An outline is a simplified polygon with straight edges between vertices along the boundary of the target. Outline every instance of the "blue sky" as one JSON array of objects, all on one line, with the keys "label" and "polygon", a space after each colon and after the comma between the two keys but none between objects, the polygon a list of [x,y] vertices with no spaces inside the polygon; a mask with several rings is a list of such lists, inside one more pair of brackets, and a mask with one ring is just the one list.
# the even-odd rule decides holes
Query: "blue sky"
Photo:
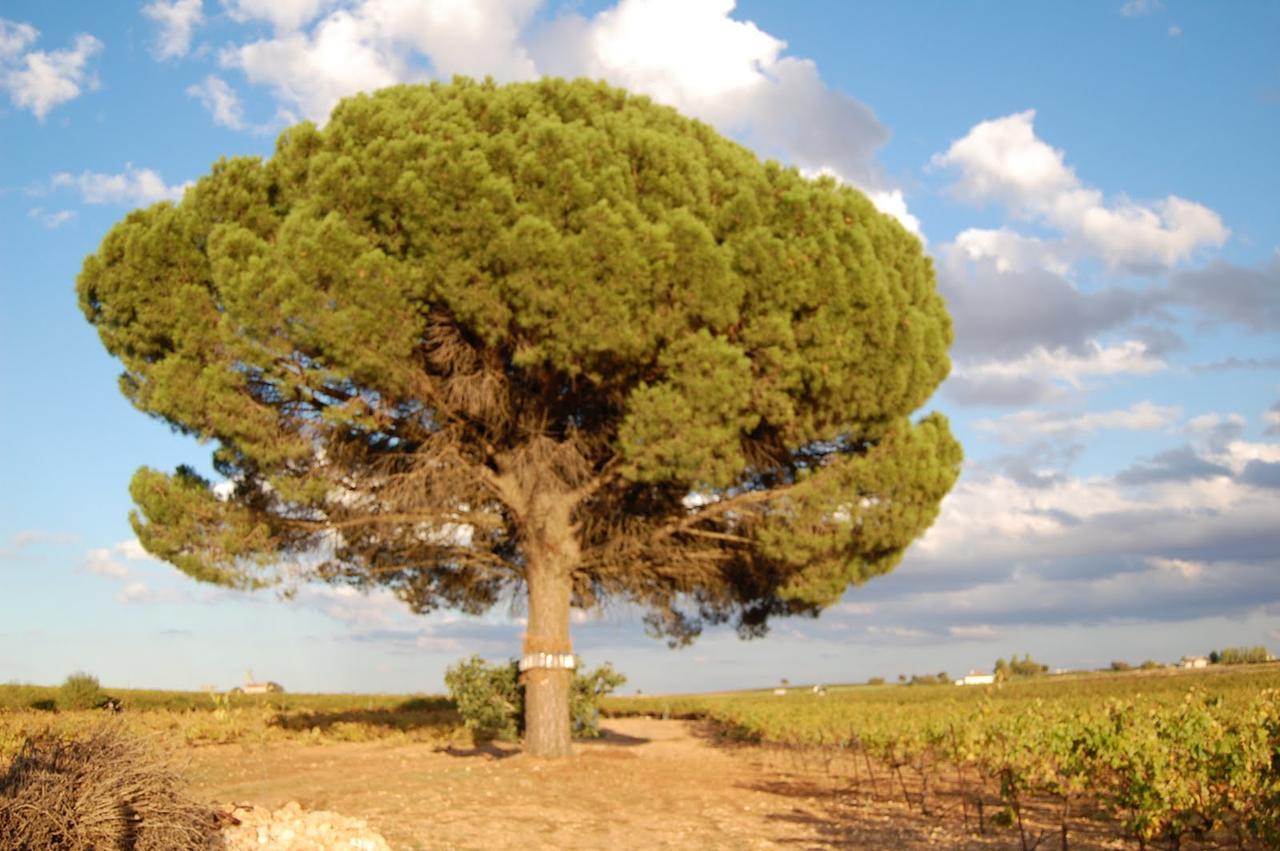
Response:
[{"label": "blue sky", "polygon": [[413,617],[392,599],[309,585],[290,600],[207,589],[144,555],[129,532],[127,483],[136,467],[207,466],[210,450],[131,409],[115,388],[119,371],[75,306],[74,276],[110,226],[134,206],[176,198],[220,156],[269,155],[277,132],[302,117],[322,122],[337,97],[394,82],[464,74],[516,81],[546,74],[601,77],[697,115],[767,156],[853,183],[923,237],[957,324],[952,376],[927,407],[946,411],[966,447],[966,467],[938,522],[893,574],[852,590],[819,620],[779,621],[768,639],[742,643],[730,632],[712,632],[681,652],[644,637],[637,612],[619,607],[581,614],[574,642],[588,664],[610,660],[648,692],[971,669],[1022,651],[1062,668],[1177,657],[1235,643],[1280,646],[1280,196],[1273,144],[1280,135],[1280,5],[1132,0],[1082,4],[763,2],[680,0],[560,3],[531,0],[160,0],[136,5],[5,0],[0,5],[0,468],[0,680],[54,682],[81,668],[116,686],[229,687],[250,668],[295,690],[440,690],[445,665],[472,652],[503,658],[518,648],[519,612]]}]

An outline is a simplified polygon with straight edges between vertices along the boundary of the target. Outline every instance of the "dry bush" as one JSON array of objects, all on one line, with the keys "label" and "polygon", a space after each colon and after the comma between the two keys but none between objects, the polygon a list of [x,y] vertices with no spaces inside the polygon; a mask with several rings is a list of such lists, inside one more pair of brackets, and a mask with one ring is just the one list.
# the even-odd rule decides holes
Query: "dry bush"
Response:
[{"label": "dry bush", "polygon": [[70,851],[83,848],[116,851],[178,851],[207,848],[217,828],[211,808],[195,803],[182,792],[180,778],[167,761],[117,724],[105,724],[78,739],[64,740],[53,737],[29,737],[0,777],[0,851]]}]

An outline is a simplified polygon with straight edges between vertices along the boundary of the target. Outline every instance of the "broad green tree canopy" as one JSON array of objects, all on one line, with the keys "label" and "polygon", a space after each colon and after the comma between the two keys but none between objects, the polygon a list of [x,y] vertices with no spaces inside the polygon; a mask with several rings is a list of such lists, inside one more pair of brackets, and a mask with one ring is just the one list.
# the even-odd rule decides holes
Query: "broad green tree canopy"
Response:
[{"label": "broad green tree canopy", "polygon": [[188,468],[169,474],[141,468],[133,480],[134,526],[144,547],[197,579],[245,588],[276,581],[291,568],[325,581],[391,588],[418,612],[445,605],[478,612],[521,586],[548,552],[559,560],[578,606],[612,596],[645,605],[656,630],[681,641],[704,623],[734,620],[745,634],[759,633],[771,615],[814,613],[837,600],[848,586],[890,570],[933,519],[958,473],[961,453],[941,414],[909,419],[947,375],[951,325],[920,242],[853,189],[766,162],[697,121],[600,83],[553,81],[502,86],[459,80],[449,84],[396,87],[343,100],[323,129],[305,122],[282,133],[273,157],[222,160],[182,198],[133,212],[112,229],[77,279],[81,309],[125,367],[120,386],[136,407],[214,445],[214,466],[234,487],[216,489]]}]

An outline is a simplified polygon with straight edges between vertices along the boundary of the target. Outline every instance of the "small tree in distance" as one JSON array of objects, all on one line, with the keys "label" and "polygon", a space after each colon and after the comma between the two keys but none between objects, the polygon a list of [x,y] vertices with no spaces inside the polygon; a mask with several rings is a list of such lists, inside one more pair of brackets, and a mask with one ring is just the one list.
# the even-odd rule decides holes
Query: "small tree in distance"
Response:
[{"label": "small tree in distance", "polygon": [[1270,661],[1272,657],[1264,645],[1227,647],[1210,655],[1211,663],[1228,665],[1239,664],[1255,664]]},{"label": "small tree in distance", "polygon": [[1027,678],[1039,676],[1048,672],[1048,665],[1037,662],[1027,653],[1020,660],[1015,653],[1008,662],[1003,657],[996,660],[994,667],[994,677],[997,682],[1004,682],[1016,678]]},{"label": "small tree in distance", "polygon": [[995,682],[1004,682],[1009,680],[1012,675],[1009,663],[1002,657],[995,662],[993,670]]},{"label": "small tree in distance", "polygon": [[57,699],[57,707],[66,710],[82,710],[98,708],[108,701],[107,695],[103,693],[98,679],[89,673],[78,671],[68,676],[60,687]]},{"label": "small tree in distance", "polygon": [[86,261],[77,285],[82,310],[124,368],[120,387],[136,407],[216,446],[212,465],[231,484],[219,490],[191,469],[138,471],[131,486],[134,528],[144,548],[197,579],[242,588],[305,579],[391,589],[417,613],[448,605],[471,613],[526,595],[525,673],[528,752],[548,756],[569,753],[570,609],[617,597],[647,607],[650,631],[677,644],[693,639],[704,625],[734,621],[743,637],[762,635],[772,616],[815,615],[854,585],[890,570],[932,521],[958,473],[962,453],[940,414],[910,419],[947,374],[951,324],[918,240],[853,189],[766,163],[699,122],[602,84],[553,80],[506,86],[458,82],[393,88],[340,102],[323,130],[305,122],[282,133],[273,158],[221,160],[176,203],[129,213]]}]

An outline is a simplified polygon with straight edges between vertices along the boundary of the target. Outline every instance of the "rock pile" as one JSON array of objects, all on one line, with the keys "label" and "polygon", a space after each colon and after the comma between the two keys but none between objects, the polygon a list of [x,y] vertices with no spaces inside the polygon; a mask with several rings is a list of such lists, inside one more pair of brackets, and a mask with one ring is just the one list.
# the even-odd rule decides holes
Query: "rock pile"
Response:
[{"label": "rock pile", "polygon": [[363,820],[347,817],[329,811],[306,811],[296,802],[291,802],[273,812],[263,807],[251,805],[237,805],[229,811],[228,826],[221,833],[222,847],[227,851],[391,851],[386,840]]}]

